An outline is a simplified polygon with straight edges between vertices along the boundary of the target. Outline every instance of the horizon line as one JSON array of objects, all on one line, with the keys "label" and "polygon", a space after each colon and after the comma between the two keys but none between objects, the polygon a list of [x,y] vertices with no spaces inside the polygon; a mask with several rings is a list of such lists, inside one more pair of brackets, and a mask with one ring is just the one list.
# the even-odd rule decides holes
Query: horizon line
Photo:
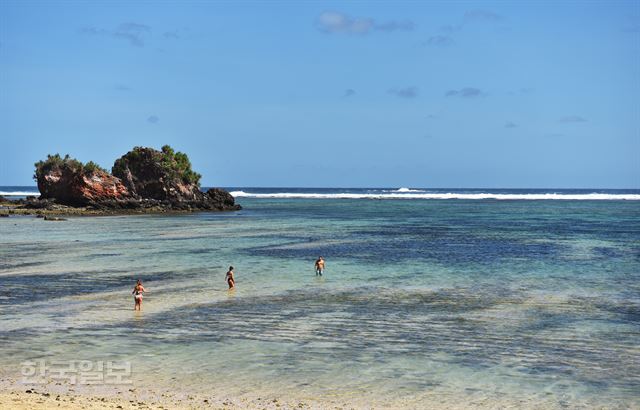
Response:
[{"label": "horizon line", "polygon": [[[225,189],[232,188],[283,189],[399,189],[404,188],[426,190],[443,190],[448,189],[463,190],[467,189],[472,190],[490,189],[499,190],[524,190],[528,189],[549,190],[640,190],[640,187],[618,187],[614,188],[596,187],[486,187],[463,187],[441,186],[425,187],[398,185],[396,186],[270,186],[230,185],[215,185],[201,184],[199,188],[221,188]],[[37,185],[0,185],[0,188],[7,187],[37,188]]]}]

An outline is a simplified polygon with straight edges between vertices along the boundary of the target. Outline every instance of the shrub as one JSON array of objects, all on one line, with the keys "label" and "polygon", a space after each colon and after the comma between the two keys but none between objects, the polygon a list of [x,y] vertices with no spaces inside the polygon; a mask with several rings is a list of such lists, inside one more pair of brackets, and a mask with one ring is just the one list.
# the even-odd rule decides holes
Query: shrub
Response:
[{"label": "shrub", "polygon": [[92,173],[96,171],[101,171],[105,173],[108,173],[108,171],[92,161],[87,162],[89,163],[84,164],[83,169],[83,171],[88,173]]},{"label": "shrub", "polygon": [[162,173],[166,175],[166,179],[174,181],[178,180],[188,184],[194,184],[199,187],[201,175],[192,170],[190,161],[187,155],[181,152],[176,152],[173,148],[168,145],[164,145],[159,152],[150,148],[139,147],[135,147],[122,157],[116,160],[112,169],[113,175],[121,177],[126,174],[126,170],[130,163],[135,163],[141,160],[143,162],[148,161],[152,161],[160,166]]},{"label": "shrub", "polygon": [[79,172],[83,170],[83,166],[82,162],[70,157],[67,153],[63,159],[57,152],[55,155],[47,155],[47,159],[39,161],[34,164],[35,168],[35,172],[33,178],[37,180],[40,177],[54,169],[66,168],[71,170],[75,172]]},{"label": "shrub", "polygon": [[98,170],[107,173],[107,171],[91,160],[87,164],[83,164],[82,162],[70,157],[68,154],[62,157],[57,153],[53,155],[47,155],[47,159],[39,161],[34,164],[35,170],[33,178],[36,180],[54,169],[67,169],[77,173],[84,172],[91,173]]},{"label": "shrub", "polygon": [[164,145],[161,149],[162,154],[161,163],[164,171],[173,179],[181,179],[184,183],[193,184],[199,187],[201,175],[192,170],[190,161],[187,155],[181,152],[176,152],[168,145]]}]

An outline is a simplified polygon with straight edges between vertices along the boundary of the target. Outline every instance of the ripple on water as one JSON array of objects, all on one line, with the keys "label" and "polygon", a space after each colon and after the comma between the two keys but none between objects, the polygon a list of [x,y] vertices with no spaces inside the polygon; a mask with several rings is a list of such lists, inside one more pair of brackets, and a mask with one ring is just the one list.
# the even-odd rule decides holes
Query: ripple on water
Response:
[{"label": "ripple on water", "polygon": [[[278,371],[285,372],[287,368],[305,365],[309,359],[330,367],[332,362],[343,362],[364,367],[373,362],[393,363],[400,358],[412,357],[414,361],[396,371],[428,376],[429,372],[423,365],[437,357],[445,357],[448,365],[478,370],[502,367],[520,373],[544,378],[565,377],[594,385],[623,387],[637,385],[640,368],[632,359],[637,355],[635,340],[638,333],[634,327],[627,328],[625,333],[612,320],[603,328],[593,328],[592,332],[577,332],[591,319],[597,324],[604,315],[625,316],[628,312],[615,309],[603,310],[589,300],[532,305],[524,293],[494,292],[490,289],[464,288],[412,292],[370,287],[355,290],[323,293],[302,291],[259,297],[239,298],[197,306],[186,306],[160,313],[141,322],[84,328],[86,338],[98,332],[104,337],[123,337],[142,346],[154,345],[174,348],[192,345],[208,346],[210,358],[202,358],[201,367],[208,368],[223,358],[216,355],[214,346],[240,340],[258,343],[275,343],[290,346],[286,361]],[[483,312],[495,312],[503,308],[521,313],[502,317],[501,321],[510,323],[505,326],[481,317]],[[69,336],[81,338],[79,330],[69,329]],[[601,382],[604,373],[616,382]],[[623,367],[619,361],[627,358]]]},{"label": "ripple on water", "polygon": [[[241,393],[249,384],[254,392],[349,398],[368,397],[404,404],[396,407],[421,408],[427,403],[468,404],[496,408],[528,404],[532,407],[634,407],[640,387],[640,300],[637,204],[599,203],[424,201],[402,202],[249,201],[252,208],[239,216],[144,217],[75,219],[63,225],[41,224],[15,219],[0,250],[0,359],[14,369],[24,358],[133,358],[137,381],[206,390],[216,386],[229,393]],[[132,271],[141,276],[151,290],[142,313],[131,312]],[[227,294],[222,277],[228,264],[238,266],[239,290]],[[328,270],[324,278],[313,279],[312,262],[320,253],[328,259]]]}]

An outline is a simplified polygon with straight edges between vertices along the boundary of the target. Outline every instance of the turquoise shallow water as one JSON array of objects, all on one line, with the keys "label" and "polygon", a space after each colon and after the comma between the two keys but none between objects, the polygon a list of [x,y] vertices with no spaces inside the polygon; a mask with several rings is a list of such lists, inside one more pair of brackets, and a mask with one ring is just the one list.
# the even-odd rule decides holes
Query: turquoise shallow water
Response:
[{"label": "turquoise shallow water", "polygon": [[[498,406],[505,401],[553,407],[604,406],[625,408],[640,406],[640,204],[634,201],[373,200],[357,199],[241,198],[245,209],[238,213],[80,218],[54,224],[30,217],[1,218],[0,223],[0,359],[7,374],[20,374],[20,362],[29,359],[131,360],[135,384],[185,388],[197,391],[221,390],[228,394],[266,394],[344,400],[363,400],[374,405],[399,403],[412,408],[436,402]],[[139,276],[149,291],[142,313],[133,313],[130,290]],[[229,264],[236,266],[237,291],[227,292],[223,277]],[[324,278],[314,277],[313,262],[319,254],[328,261]]]}]

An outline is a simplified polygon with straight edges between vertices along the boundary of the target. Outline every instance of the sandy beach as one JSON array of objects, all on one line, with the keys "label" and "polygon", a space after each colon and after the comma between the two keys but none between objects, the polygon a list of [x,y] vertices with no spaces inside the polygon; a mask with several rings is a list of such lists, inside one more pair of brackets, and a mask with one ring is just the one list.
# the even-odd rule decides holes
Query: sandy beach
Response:
[{"label": "sandy beach", "polygon": [[[446,398],[438,397],[428,404],[423,403],[419,406],[399,403],[391,404],[367,403],[366,398],[357,399],[352,402],[304,400],[288,400],[271,397],[237,398],[229,398],[222,395],[195,395],[178,392],[167,392],[146,390],[142,391],[134,389],[105,394],[89,393],[79,393],[69,389],[51,388],[47,387],[19,389],[5,389],[0,394],[0,408],[21,410],[46,409],[205,409],[258,409],[262,410],[303,409],[331,410],[398,409],[470,409],[489,408],[512,409],[554,409],[562,407],[554,397],[538,401],[505,399],[499,402],[492,400],[459,401],[452,397]],[[593,408],[585,402],[580,408]],[[614,406],[610,408],[640,408]]]},{"label": "sandy beach", "polygon": [[162,387],[154,388],[140,388],[129,386],[93,386],[50,383],[33,385],[25,384],[13,377],[1,377],[0,382],[0,408],[20,410],[61,409],[220,409],[292,410],[294,409],[339,410],[392,409],[535,409],[560,409],[564,408],[587,409],[595,408],[610,409],[640,409],[640,403],[636,401],[616,402],[612,401],[609,406],[604,407],[593,401],[574,400],[569,406],[562,396],[546,392],[534,397],[528,396],[490,397],[480,392],[465,395],[453,394],[444,395],[434,392],[424,392],[419,397],[413,396],[389,398],[382,400],[374,397],[374,392],[355,394],[349,398],[344,396],[332,398],[326,396],[321,398],[288,398],[273,394],[258,394],[249,388],[247,393],[236,397],[231,397],[223,392],[216,391],[213,385],[209,394],[193,393],[186,384],[183,389],[171,390]]},{"label": "sandy beach", "polygon": [[287,401],[276,398],[228,398],[221,395],[195,395],[177,392],[173,393],[160,391],[131,389],[124,388],[106,392],[99,392],[77,391],[73,388],[68,386],[46,386],[26,387],[17,384],[9,387],[3,386],[0,396],[0,409],[49,409],[53,408],[64,409],[213,409],[332,409],[353,408],[345,404],[321,403],[305,401]]},{"label": "sandy beach", "polygon": [[20,410],[25,409],[48,409],[52,408],[65,409],[192,409],[196,408],[219,409],[289,409],[320,408],[324,407],[299,403],[284,403],[275,399],[271,400],[235,402],[230,400],[191,398],[179,399],[169,398],[147,401],[134,398],[128,399],[113,397],[104,397],[84,395],[64,394],[56,394],[45,392],[34,391],[30,393],[13,391],[0,393],[0,407]]}]

